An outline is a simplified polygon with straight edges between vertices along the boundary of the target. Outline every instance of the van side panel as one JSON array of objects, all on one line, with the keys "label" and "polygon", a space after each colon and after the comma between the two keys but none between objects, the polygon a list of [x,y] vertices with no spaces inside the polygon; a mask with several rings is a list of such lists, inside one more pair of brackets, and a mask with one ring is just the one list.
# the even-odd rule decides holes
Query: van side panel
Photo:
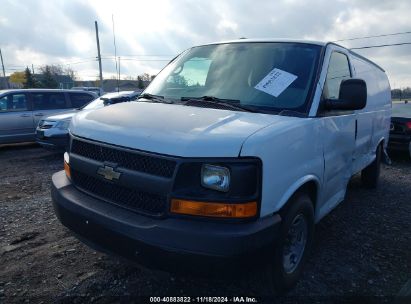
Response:
[{"label": "van side panel", "polygon": [[368,95],[367,98],[367,104],[364,109],[356,111],[358,127],[356,143],[356,150],[354,154],[353,166],[353,170],[352,174],[359,172],[374,160],[376,148],[381,141],[384,140],[385,148],[388,141],[391,112],[391,92],[387,76],[381,69],[357,56],[351,54],[350,58],[354,73],[353,77],[362,79],[366,82]]},{"label": "van side panel", "polygon": [[269,126],[259,131],[248,138],[244,143],[241,152],[241,157],[251,156],[258,157],[262,160],[263,166],[263,182],[262,186],[261,217],[269,215],[281,209],[297,189],[305,183],[309,181],[314,181],[318,188],[318,194],[321,190],[322,180],[324,167],[322,143],[320,134],[321,126],[320,121],[314,118],[295,118],[295,123],[286,125],[282,129],[277,126]]}]

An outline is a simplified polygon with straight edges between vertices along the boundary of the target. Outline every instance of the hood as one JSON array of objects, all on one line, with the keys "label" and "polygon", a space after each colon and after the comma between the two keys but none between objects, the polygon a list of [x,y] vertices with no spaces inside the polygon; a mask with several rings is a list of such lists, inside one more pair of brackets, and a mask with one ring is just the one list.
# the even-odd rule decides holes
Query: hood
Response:
[{"label": "hood", "polygon": [[46,119],[47,120],[58,121],[67,119],[71,118],[80,111],[76,110],[72,110],[70,111],[69,111],[57,114],[57,115],[48,116]]},{"label": "hood", "polygon": [[92,111],[82,111],[73,117],[70,127],[70,131],[73,135],[120,146],[168,155],[187,157],[237,157],[240,152],[243,142],[252,134],[269,125],[294,118],[274,115],[213,109],[170,104],[139,102],[117,104]]}]

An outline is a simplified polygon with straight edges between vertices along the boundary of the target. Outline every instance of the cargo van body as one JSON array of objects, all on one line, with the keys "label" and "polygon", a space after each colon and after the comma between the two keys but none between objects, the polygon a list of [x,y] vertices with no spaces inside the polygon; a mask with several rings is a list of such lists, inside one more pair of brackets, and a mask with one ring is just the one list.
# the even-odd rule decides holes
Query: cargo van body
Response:
[{"label": "cargo van body", "polygon": [[292,287],[300,274],[313,238],[314,225],[344,200],[349,179],[360,171],[365,187],[377,187],[380,165],[388,140],[391,111],[391,96],[389,82],[383,69],[361,56],[334,43],[282,40],[239,40],[194,47],[184,52],[165,67],[136,101],[76,115],[70,124],[71,146],[65,157],[65,170],[53,176],[52,196],[57,217],[86,243],[137,260],[157,254],[161,257],[193,255],[204,259],[208,257],[226,258],[247,256],[249,260],[260,260],[261,252],[268,255],[276,287],[282,289]]}]

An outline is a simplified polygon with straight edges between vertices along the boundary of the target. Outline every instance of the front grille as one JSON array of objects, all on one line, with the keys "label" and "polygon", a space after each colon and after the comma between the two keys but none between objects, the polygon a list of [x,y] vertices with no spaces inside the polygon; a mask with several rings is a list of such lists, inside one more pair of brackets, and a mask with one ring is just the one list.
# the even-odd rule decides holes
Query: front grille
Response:
[{"label": "front grille", "polygon": [[134,211],[155,216],[159,216],[163,215],[166,209],[167,202],[167,198],[164,196],[127,188],[116,184],[113,184],[85,174],[76,170],[71,169],[71,177],[75,185],[81,189],[108,202],[113,203],[131,210]]},{"label": "front grille", "polygon": [[88,158],[103,162],[111,162],[116,163],[120,167],[150,174],[169,178],[172,177],[177,163],[174,161],[154,156],[147,155],[137,152],[126,151],[115,147],[110,147],[84,141],[73,139],[71,148],[71,152]]}]

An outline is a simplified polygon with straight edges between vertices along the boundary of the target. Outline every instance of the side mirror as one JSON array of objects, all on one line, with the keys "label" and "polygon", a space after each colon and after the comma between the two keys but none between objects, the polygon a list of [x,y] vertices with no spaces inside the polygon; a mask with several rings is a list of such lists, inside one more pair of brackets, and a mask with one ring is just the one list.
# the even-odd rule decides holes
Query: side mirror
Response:
[{"label": "side mirror", "polygon": [[341,82],[340,87],[339,99],[335,100],[333,99],[329,99],[325,100],[325,108],[329,110],[358,110],[362,109],[366,106],[367,96],[367,89],[366,82],[361,79],[346,79]]}]

